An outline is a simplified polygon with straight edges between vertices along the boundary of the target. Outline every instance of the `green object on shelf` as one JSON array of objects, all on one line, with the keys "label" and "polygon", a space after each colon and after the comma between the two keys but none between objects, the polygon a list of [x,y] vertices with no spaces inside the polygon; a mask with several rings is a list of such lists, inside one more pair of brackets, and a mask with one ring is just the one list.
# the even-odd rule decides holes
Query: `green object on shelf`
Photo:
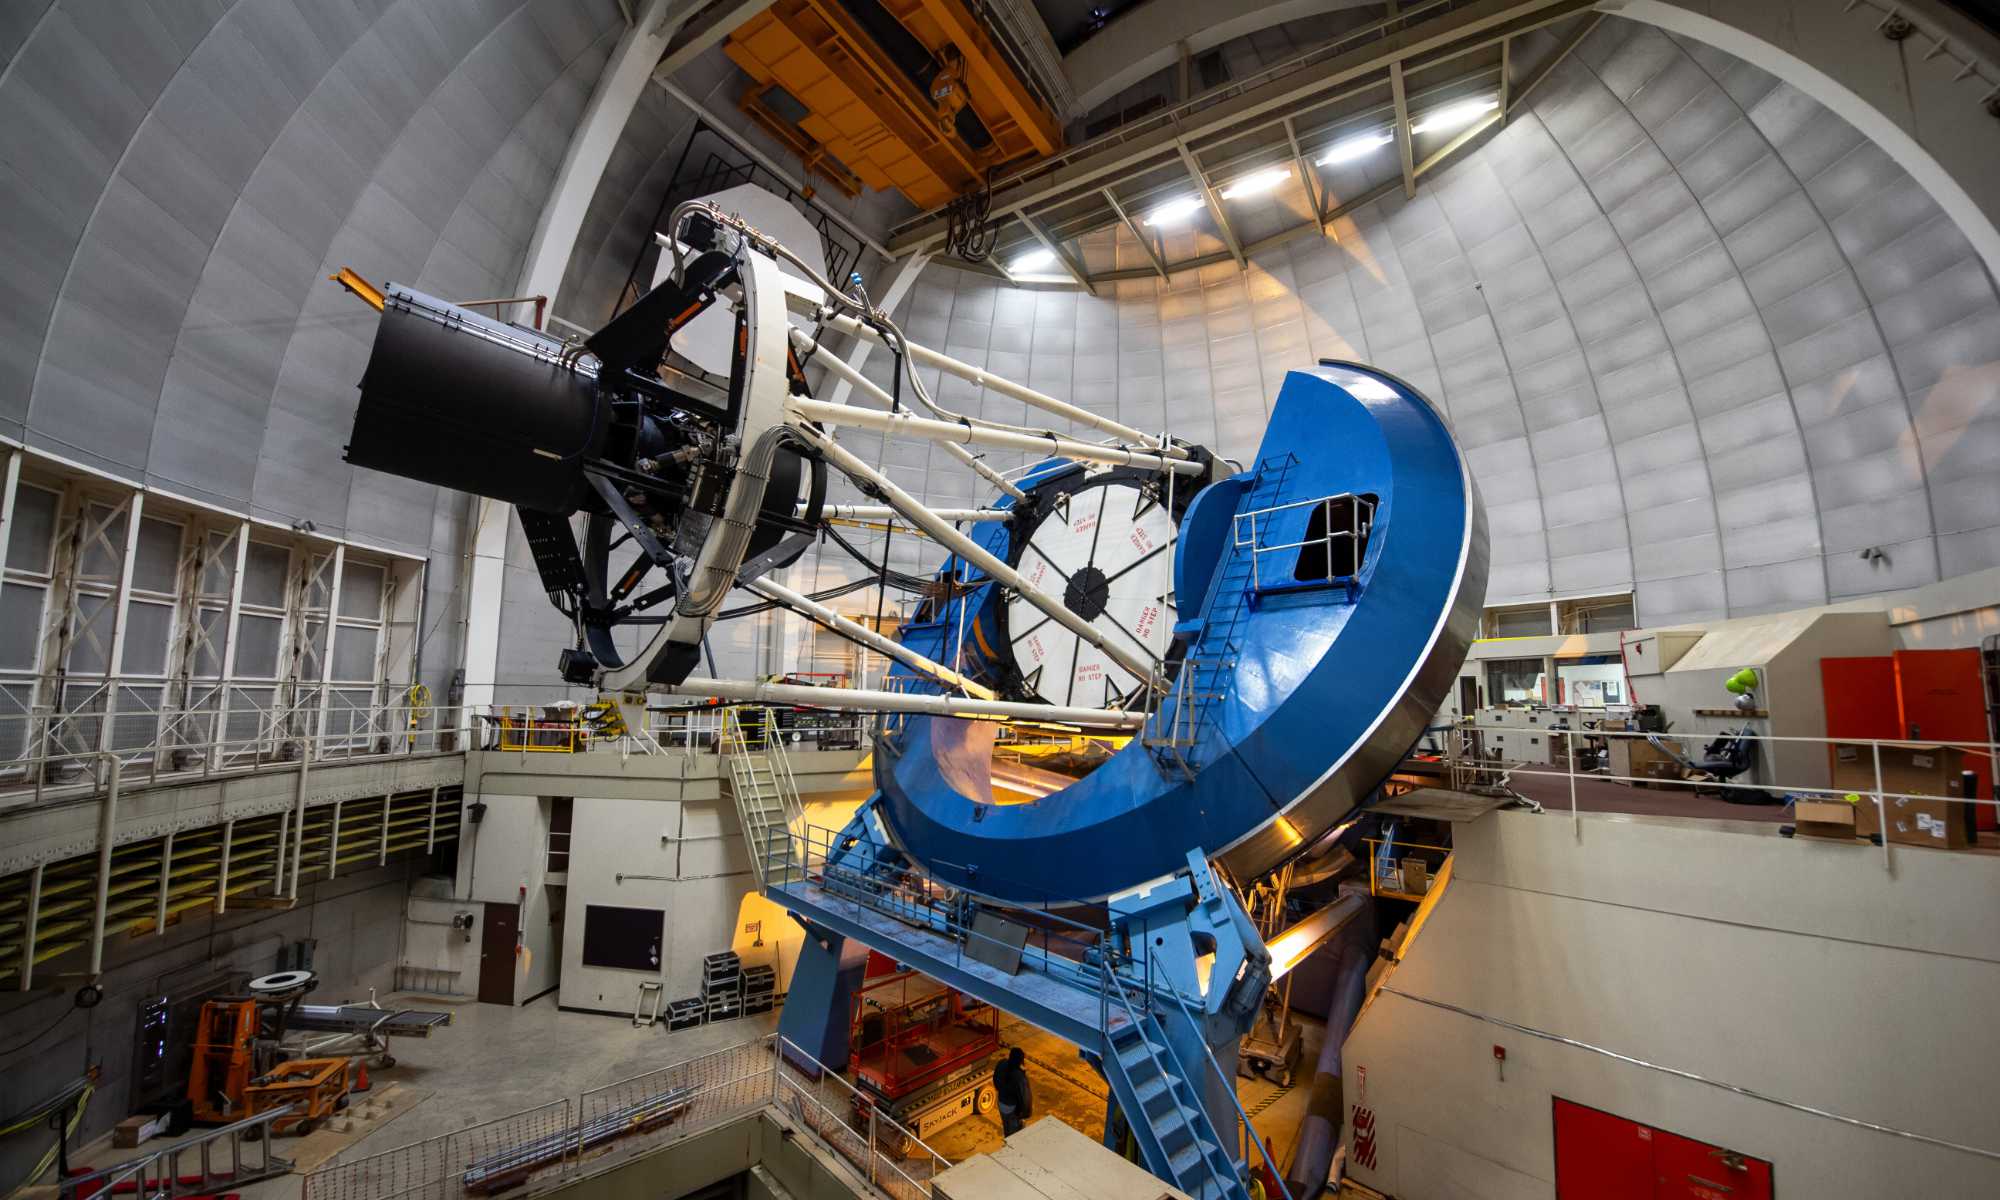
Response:
[{"label": "green object on shelf", "polygon": [[1725,684],[1726,690],[1735,695],[1742,695],[1752,691],[1758,686],[1758,677],[1755,669],[1745,667],[1727,680]]}]

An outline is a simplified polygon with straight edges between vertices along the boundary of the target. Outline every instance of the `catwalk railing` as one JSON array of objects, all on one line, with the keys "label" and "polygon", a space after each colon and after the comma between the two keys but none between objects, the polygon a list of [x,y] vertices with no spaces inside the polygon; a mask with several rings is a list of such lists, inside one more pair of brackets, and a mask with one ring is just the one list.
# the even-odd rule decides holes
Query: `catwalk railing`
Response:
[{"label": "catwalk railing", "polygon": [[[461,710],[427,705],[351,705],[332,694],[323,701],[316,688],[280,708],[252,702],[237,707],[225,702],[218,709],[161,717],[156,734],[140,742],[98,750],[94,730],[85,738],[71,737],[86,714],[44,712],[0,714],[0,745],[9,749],[0,760],[0,808],[87,796],[105,790],[111,763],[116,760],[126,789],[272,770],[298,770],[304,765],[449,753],[462,749]],[[126,713],[112,719],[124,720],[137,714]]]},{"label": "catwalk railing", "polygon": [[[1706,792],[1745,806],[1745,815],[1755,814],[1751,805],[1789,807],[1801,800],[1846,800],[1850,795],[1873,810],[1878,831],[1891,830],[1890,813],[1914,803],[1945,804],[1956,815],[1965,807],[2000,817],[2000,805],[1991,794],[1996,748],[1992,742],[1919,739],[1824,738],[1763,735],[1716,730],[1686,733],[1554,728],[1542,729],[1556,763],[1527,762],[1498,756],[1463,753],[1455,742],[1466,727],[1453,727],[1454,743],[1444,760],[1450,785],[1461,790],[1481,787],[1511,790],[1515,781],[1530,778],[1566,789],[1559,794],[1530,797],[1549,807],[1566,800],[1580,837],[1579,781],[1592,780],[1619,783],[1687,795]],[[1961,784],[1960,794],[1900,791],[1888,785],[1885,751],[1959,751],[1968,771],[1984,781],[1985,795],[1973,795]],[[1842,784],[1781,777],[1775,768],[1759,771],[1758,764],[1770,764],[1780,748],[1817,749],[1831,767],[1844,750],[1860,783],[1852,776]],[[1670,767],[1656,774],[1618,774],[1608,767],[1578,766],[1591,743],[1621,741],[1662,750]],[[1699,769],[1705,746],[1723,738],[1739,740],[1750,748],[1751,763],[1727,778]],[[1893,845],[1910,843],[1879,836],[1883,867],[1893,869]],[[1712,812],[1689,809],[1690,818],[1715,817]],[[1942,847],[1949,841],[1941,833],[1937,840]]]},{"label": "catwalk railing", "polygon": [[822,1148],[841,1159],[878,1194],[905,1200],[932,1195],[931,1178],[949,1165],[912,1132],[878,1111],[860,1091],[792,1044],[772,1034],[490,1121],[366,1157],[328,1163],[302,1178],[301,1200],[464,1200],[489,1196],[529,1183],[540,1185],[587,1176],[666,1148],[695,1135],[771,1109],[781,1114]]}]

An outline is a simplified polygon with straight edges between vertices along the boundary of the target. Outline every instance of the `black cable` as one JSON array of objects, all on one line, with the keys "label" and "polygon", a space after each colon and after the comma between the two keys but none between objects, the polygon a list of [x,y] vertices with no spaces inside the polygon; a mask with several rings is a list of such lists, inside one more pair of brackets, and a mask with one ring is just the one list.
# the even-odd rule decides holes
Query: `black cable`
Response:
[{"label": "black cable", "polygon": [[8,1057],[42,1038],[52,1031],[77,1010],[73,1005],[64,1010],[55,1020],[36,1033],[10,1047],[0,1051],[0,1058]]},{"label": "black cable", "polygon": [[[815,602],[822,603],[857,591],[876,586],[874,578],[863,579],[810,594],[808,598]],[[718,620],[755,615],[788,607],[778,601],[764,601],[721,611],[717,616]]]},{"label": "black cable", "polygon": [[889,524],[885,530],[884,537],[883,555],[878,573],[877,584],[878,597],[875,617],[874,630],[879,636],[882,632],[888,582],[890,557],[893,535],[893,524]]},{"label": "black cable", "polygon": [[[878,563],[867,556],[852,543],[848,541],[831,525],[823,525],[822,530],[830,539],[859,564],[873,570],[877,569]],[[900,590],[916,591],[928,588],[932,583],[931,577],[893,571],[889,574]]]}]

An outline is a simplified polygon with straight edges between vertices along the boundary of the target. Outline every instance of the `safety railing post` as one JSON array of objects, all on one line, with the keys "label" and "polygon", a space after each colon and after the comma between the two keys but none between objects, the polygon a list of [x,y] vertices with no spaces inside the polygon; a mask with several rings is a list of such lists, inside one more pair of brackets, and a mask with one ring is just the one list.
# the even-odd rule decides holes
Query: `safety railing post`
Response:
[{"label": "safety railing post", "polygon": [[[122,762],[114,752],[103,756],[107,759],[106,792],[100,803],[98,834],[99,838],[90,960],[90,974],[94,980],[102,971],[103,951],[107,920],[112,854],[115,838],[121,784]],[[33,920],[36,914],[30,913],[28,919]]]},{"label": "safety railing post", "polygon": [[1567,768],[1569,796],[1572,814],[1573,836],[1577,841],[1581,841],[1581,830],[1575,767],[1576,748],[1573,736],[1566,732],[1563,738],[1564,751]]},{"label": "safety railing post", "polygon": [[1882,848],[1884,871],[1893,872],[1890,844],[1890,826],[1887,820],[1881,759],[1881,743],[1878,739],[1871,742],[1874,777],[1874,791],[1873,800],[1877,810],[1878,830]]}]

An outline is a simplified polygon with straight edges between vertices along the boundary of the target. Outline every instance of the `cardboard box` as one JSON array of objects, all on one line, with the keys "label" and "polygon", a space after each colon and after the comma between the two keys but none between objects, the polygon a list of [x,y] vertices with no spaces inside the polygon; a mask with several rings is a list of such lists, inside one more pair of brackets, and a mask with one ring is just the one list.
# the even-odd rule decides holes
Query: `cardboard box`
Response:
[{"label": "cardboard box", "polygon": [[[1884,794],[1885,835],[1890,842],[1957,849],[1967,847],[1977,841],[1973,830],[1977,805],[1965,802],[1964,753],[1954,747],[1883,747],[1879,750],[1881,787]],[[1877,776],[1875,749],[1866,743],[1834,743],[1833,787],[1858,795],[1864,807],[1872,808]]]},{"label": "cardboard box", "polygon": [[114,1126],[113,1135],[114,1148],[136,1148],[147,1140],[165,1131],[168,1120],[167,1115],[152,1115],[142,1114],[127,1117]]},{"label": "cardboard box", "polygon": [[1846,840],[1872,836],[1879,828],[1872,797],[1863,802],[1840,799],[1822,800],[1799,800],[1794,805],[1795,829],[1798,836]]},{"label": "cardboard box", "polygon": [[1682,770],[1676,761],[1643,737],[1614,737],[1608,739],[1610,775],[1622,779],[1633,778],[1667,780],[1678,780],[1682,778]]}]

